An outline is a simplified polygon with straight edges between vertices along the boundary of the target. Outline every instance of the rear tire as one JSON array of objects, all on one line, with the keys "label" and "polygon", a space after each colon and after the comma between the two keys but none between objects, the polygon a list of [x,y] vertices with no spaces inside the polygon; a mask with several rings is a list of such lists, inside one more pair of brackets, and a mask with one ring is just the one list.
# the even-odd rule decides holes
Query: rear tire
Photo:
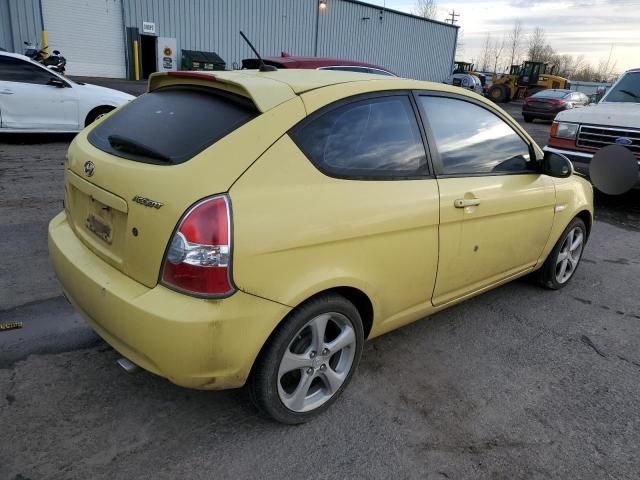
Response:
[{"label": "rear tire", "polygon": [[342,296],[335,294],[324,294],[308,301],[296,308],[278,328],[257,359],[248,383],[250,396],[257,408],[279,422],[287,424],[303,423],[325,411],[333,404],[349,383],[358,365],[361,356],[364,339],[362,320],[356,307]]},{"label": "rear tire", "polygon": [[527,123],[532,123],[535,117],[528,115],[523,115],[524,121]]},{"label": "rear tire", "polygon": [[85,123],[85,127],[88,126],[98,119],[115,109],[112,107],[105,106],[103,107],[98,107],[94,109],[87,115]]},{"label": "rear tire", "polygon": [[503,103],[507,101],[508,96],[508,92],[507,88],[503,85],[499,84],[500,85],[494,85],[489,89],[488,94],[489,98],[493,101],[497,103]]},{"label": "rear tire", "polygon": [[539,284],[547,289],[557,290],[566,286],[573,277],[579,265],[587,238],[587,233],[585,224],[581,219],[576,217],[570,223],[563,232],[550,254],[538,272],[537,279]]}]

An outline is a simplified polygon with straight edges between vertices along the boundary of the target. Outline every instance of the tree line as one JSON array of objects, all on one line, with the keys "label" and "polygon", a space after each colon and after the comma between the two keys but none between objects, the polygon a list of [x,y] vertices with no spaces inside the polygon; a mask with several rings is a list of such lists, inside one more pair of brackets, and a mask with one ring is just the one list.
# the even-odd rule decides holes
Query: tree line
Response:
[{"label": "tree line", "polygon": [[[544,28],[536,27],[530,32],[526,32],[521,21],[516,19],[511,30],[507,33],[500,36],[495,36],[488,32],[484,38],[480,55],[475,62],[476,69],[484,72],[503,73],[509,72],[511,65],[519,65],[526,60],[545,63],[557,66],[555,74],[572,80],[604,82],[611,81],[616,77],[616,61],[612,59],[613,44],[606,60],[601,60],[595,66],[582,55],[559,54],[549,43]],[[414,7],[411,13],[427,18],[435,19],[438,14],[438,8],[436,0],[415,0]],[[462,28],[458,34],[458,55],[464,47]]]},{"label": "tree line", "polygon": [[544,28],[536,26],[529,34],[524,30],[521,20],[516,20],[511,30],[501,36],[497,36],[487,33],[483,41],[480,55],[476,62],[476,66],[480,71],[499,73],[508,72],[511,65],[518,65],[527,60],[546,63],[558,66],[555,74],[577,81],[610,81],[615,77],[616,61],[612,59],[612,47],[607,59],[599,61],[595,67],[582,55],[559,54],[549,43]]}]

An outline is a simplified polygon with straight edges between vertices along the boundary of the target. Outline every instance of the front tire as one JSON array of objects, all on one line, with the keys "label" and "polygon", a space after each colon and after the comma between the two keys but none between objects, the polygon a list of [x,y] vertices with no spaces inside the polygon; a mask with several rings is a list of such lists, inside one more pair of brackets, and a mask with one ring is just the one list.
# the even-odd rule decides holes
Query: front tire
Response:
[{"label": "front tire", "polygon": [[304,423],[329,408],[348,385],[360,360],[364,339],[362,321],[358,311],[352,303],[338,294],[327,294],[312,299],[295,309],[277,330],[257,360],[249,382],[250,395],[257,408],[278,421],[287,424]]},{"label": "front tire", "polygon": [[529,115],[523,115],[523,116],[525,123],[532,123],[534,119],[534,117]]},{"label": "front tire", "polygon": [[573,277],[579,265],[583,252],[587,237],[586,227],[583,221],[579,218],[574,218],[566,228],[552,251],[539,271],[538,276],[539,283],[546,288],[556,290],[560,289],[566,286]]},{"label": "front tire", "polygon": [[496,103],[503,103],[507,101],[508,95],[508,91],[506,87],[501,84],[497,84],[499,85],[494,85],[489,89],[488,94],[489,98]]}]

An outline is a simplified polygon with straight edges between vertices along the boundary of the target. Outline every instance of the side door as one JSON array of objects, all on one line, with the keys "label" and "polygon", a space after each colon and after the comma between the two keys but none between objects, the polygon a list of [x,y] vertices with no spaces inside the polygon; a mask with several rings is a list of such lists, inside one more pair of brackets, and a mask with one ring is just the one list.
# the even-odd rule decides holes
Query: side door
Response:
[{"label": "side door", "polygon": [[427,133],[440,193],[440,213],[438,273],[433,298],[434,305],[441,305],[474,293],[532,268],[537,262],[547,241],[553,222],[555,203],[555,188],[552,179],[539,173],[532,146],[514,129],[508,120],[492,108],[468,98],[451,95],[421,93],[417,96]]},{"label": "side door", "polygon": [[71,84],[50,72],[45,68],[19,58],[0,55],[0,114],[2,121],[2,128],[9,129],[18,129],[62,131],[79,130],[78,107],[78,101],[76,93]]},{"label": "side door", "polygon": [[[282,217],[283,224],[273,224],[260,236],[270,245],[292,244],[292,237],[305,248],[298,251],[305,253],[300,262],[291,263],[284,258],[280,260],[282,248],[275,252],[253,252],[255,241],[242,252],[252,259],[247,265],[234,264],[239,280],[246,273],[248,278],[257,271],[270,272],[275,267],[279,273],[264,278],[267,285],[256,290],[268,292],[279,283],[294,285],[297,277],[306,285],[320,284],[315,278],[330,275],[327,281],[342,278],[359,279],[355,284],[347,280],[347,285],[361,284],[371,297],[385,323],[373,328],[389,329],[410,320],[408,314],[428,308],[435,283],[438,253],[438,185],[430,170],[416,104],[410,91],[377,92],[343,98],[343,93],[335,89],[336,100],[327,104],[326,93],[313,91],[302,97],[308,108],[315,103],[312,98],[320,99],[325,106],[314,111],[288,133],[297,147],[289,150],[287,138],[273,146],[244,177],[247,195],[265,197],[261,203],[266,212],[254,211],[256,217],[273,218],[268,212],[282,210],[300,212]],[[258,232],[244,231],[239,222],[236,230],[238,238],[253,239]],[[235,185],[232,199],[239,210],[244,204]],[[277,175],[277,192],[265,182],[265,173],[270,179]],[[291,204],[291,191],[297,192],[295,205]],[[277,241],[269,239],[283,233],[287,236]],[[248,180],[254,173],[256,178],[249,185]],[[285,301],[274,292],[272,298]],[[237,243],[238,252],[246,246]]]}]

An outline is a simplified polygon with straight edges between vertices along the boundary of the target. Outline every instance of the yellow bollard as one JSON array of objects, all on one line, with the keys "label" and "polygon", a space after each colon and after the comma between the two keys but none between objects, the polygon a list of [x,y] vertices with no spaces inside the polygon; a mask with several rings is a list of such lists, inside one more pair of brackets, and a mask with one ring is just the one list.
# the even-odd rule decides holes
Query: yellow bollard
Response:
[{"label": "yellow bollard", "polygon": [[44,58],[47,58],[49,55],[48,43],[48,39],[47,32],[43,29],[41,34],[42,42],[42,49],[44,52]]},{"label": "yellow bollard", "polygon": [[138,45],[138,40],[134,40],[133,42],[133,46],[134,66],[135,80],[140,80],[139,58]]}]

